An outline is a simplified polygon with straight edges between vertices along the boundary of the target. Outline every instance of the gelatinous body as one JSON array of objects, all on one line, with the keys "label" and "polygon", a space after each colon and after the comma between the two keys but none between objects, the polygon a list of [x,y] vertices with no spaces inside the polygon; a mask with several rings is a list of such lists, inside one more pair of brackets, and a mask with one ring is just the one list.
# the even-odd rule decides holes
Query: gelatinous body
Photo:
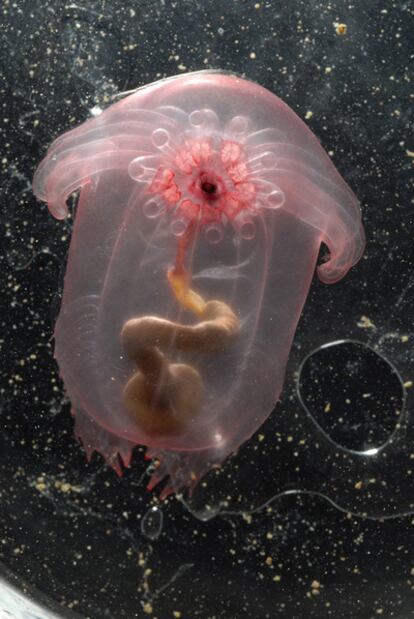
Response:
[{"label": "gelatinous body", "polygon": [[89,455],[98,450],[117,471],[129,463],[135,445],[146,445],[148,457],[160,461],[149,487],[167,478],[162,494],[193,486],[210,467],[218,464],[245,442],[272,411],[281,392],[290,346],[314,271],[321,242],[327,245],[331,258],[317,268],[320,279],[330,283],[339,280],[360,257],[365,244],[358,201],[308,128],[279,98],[254,83],[220,72],[204,71],[163,80],[142,88],[55,141],[35,174],[34,191],[58,220],[67,216],[66,200],[73,191],[80,191],[65,280],[62,304],[55,331],[55,354],[76,421],[76,431]]}]

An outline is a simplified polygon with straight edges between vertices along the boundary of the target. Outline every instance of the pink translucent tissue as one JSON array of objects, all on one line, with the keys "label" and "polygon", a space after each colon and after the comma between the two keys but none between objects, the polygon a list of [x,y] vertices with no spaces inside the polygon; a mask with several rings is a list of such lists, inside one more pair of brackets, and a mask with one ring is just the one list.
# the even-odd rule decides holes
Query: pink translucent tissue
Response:
[{"label": "pink translucent tissue", "polygon": [[[145,86],[54,141],[36,172],[33,185],[37,197],[47,203],[51,214],[59,220],[67,216],[67,199],[74,191],[80,191],[65,280],[62,304],[55,330],[55,354],[76,421],[76,432],[89,456],[96,450],[120,473],[129,464],[134,446],[146,445],[147,456],[159,462],[149,488],[164,480],[162,497],[186,487],[192,489],[205,473],[239,448],[272,412],[281,392],[290,347],[314,272],[321,242],[329,249],[329,260],[316,268],[321,281],[334,284],[359,260],[365,244],[358,201],[314,136],[294,112],[275,95],[252,82],[220,72],[205,71],[171,78]],[[171,363],[192,366],[204,384],[199,409],[178,431],[152,433],[126,410],[123,391],[137,367],[120,340],[122,329],[129,320],[148,316],[186,327],[198,325],[177,287],[173,294],[168,274],[173,270],[202,300],[218,300],[235,314],[238,326],[226,346],[210,352],[153,339],[152,345]]]}]

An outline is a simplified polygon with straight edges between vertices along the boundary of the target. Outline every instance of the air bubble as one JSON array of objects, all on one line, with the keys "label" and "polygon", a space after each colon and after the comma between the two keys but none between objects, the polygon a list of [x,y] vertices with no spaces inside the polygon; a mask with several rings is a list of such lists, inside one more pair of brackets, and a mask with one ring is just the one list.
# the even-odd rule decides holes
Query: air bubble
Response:
[{"label": "air bubble", "polygon": [[224,237],[224,233],[223,226],[217,223],[212,223],[207,226],[205,232],[205,236],[208,242],[212,244],[216,244],[220,242]]},{"label": "air bubble", "polygon": [[161,215],[164,210],[164,207],[159,203],[158,203],[152,199],[144,204],[143,209],[145,216],[151,219],[155,218]]},{"label": "air bubble", "polygon": [[160,535],[162,531],[163,525],[163,513],[157,506],[153,506],[146,512],[141,521],[141,531],[143,535],[152,540],[156,540]]},{"label": "air bubble", "polygon": [[152,141],[154,145],[155,146],[159,148],[165,146],[169,141],[169,136],[170,138],[168,131],[162,128],[158,128],[152,132]]},{"label": "air bubble", "polygon": [[17,249],[15,247],[8,252],[7,251],[6,258],[10,266],[12,266],[16,270],[21,270],[26,268],[30,265],[36,255],[26,246],[22,246]]},{"label": "air bubble", "polygon": [[297,386],[299,399],[305,409],[334,443],[345,448],[361,452],[366,455],[373,455],[391,439],[401,419],[405,398],[403,381],[397,370],[390,361],[366,344],[355,340],[340,340],[328,343],[307,355],[301,364]]},{"label": "air bubble", "polygon": [[277,209],[284,205],[285,199],[285,194],[280,190],[273,190],[268,196],[264,205],[268,208],[273,209]]}]

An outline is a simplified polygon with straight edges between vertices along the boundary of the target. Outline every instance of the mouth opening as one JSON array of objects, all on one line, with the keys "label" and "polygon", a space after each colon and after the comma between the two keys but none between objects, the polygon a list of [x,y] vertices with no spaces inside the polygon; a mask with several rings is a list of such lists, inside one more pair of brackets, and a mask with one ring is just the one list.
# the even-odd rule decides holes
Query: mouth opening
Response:
[{"label": "mouth opening", "polygon": [[217,174],[210,171],[202,171],[194,182],[193,189],[193,193],[207,202],[216,202],[221,195],[223,188],[223,184]]},{"label": "mouth opening", "polygon": [[208,181],[203,181],[201,184],[201,188],[203,192],[210,195],[214,195],[217,191],[217,187],[215,183]]}]

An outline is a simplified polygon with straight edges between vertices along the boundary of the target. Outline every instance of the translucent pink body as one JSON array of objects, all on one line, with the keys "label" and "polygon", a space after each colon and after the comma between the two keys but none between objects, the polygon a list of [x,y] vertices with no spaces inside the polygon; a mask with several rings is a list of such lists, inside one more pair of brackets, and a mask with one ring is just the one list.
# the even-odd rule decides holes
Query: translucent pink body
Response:
[{"label": "translucent pink body", "polygon": [[[282,389],[286,364],[296,326],[312,279],[321,242],[328,246],[331,259],[317,268],[320,279],[328,284],[339,280],[360,257],[365,244],[358,201],[306,125],[278,97],[254,83],[226,74],[207,71],[170,78],[145,86],[56,140],[36,172],[33,187],[38,198],[47,202],[51,213],[59,220],[67,215],[66,199],[74,190],[80,191],[65,280],[62,304],[55,331],[55,354],[76,421],[76,431],[89,455],[98,450],[117,471],[129,463],[134,445],[147,445],[147,455],[161,462],[149,486],[168,476],[162,495],[186,486],[192,488],[210,467],[221,462],[251,436],[273,410]],[[239,320],[239,329],[224,349],[214,353],[177,350],[173,345],[165,352],[170,362],[190,364],[202,377],[204,392],[201,408],[179,433],[147,433],[127,412],[121,395],[134,370],[134,363],[125,352],[120,335],[124,324],[135,317],[154,316],[188,326],[198,322],[173,295],[166,273],[177,261],[184,265],[193,289],[205,299],[218,299],[231,308]],[[190,222],[196,222],[196,232],[181,252],[180,245]]]}]

